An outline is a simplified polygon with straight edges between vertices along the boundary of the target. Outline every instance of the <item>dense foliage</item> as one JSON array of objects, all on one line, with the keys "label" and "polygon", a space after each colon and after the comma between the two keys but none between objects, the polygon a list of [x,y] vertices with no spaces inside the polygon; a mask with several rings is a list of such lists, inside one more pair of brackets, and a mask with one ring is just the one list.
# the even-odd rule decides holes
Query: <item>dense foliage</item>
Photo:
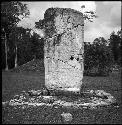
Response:
[{"label": "dense foliage", "polygon": [[[15,53],[15,41],[17,45],[18,50],[17,48],[17,55],[18,59],[17,61],[18,65],[21,65],[33,59],[34,58],[38,59],[42,59],[44,55],[43,49],[44,43],[43,39],[40,39],[39,35],[35,33],[34,32],[33,36],[30,35],[30,31],[32,30],[28,29],[25,29],[21,27],[16,27],[16,31],[14,28],[11,32],[10,36],[8,40],[9,41],[8,48],[9,48],[8,53],[8,61],[9,69],[14,68]],[[3,63],[2,67],[4,70],[5,66],[5,50],[4,43],[3,41],[2,48],[2,65]]]},{"label": "dense foliage", "polygon": [[92,44],[88,43],[85,43],[84,48],[84,62],[85,74],[88,75],[108,75],[113,63],[113,56],[110,48],[107,44],[107,41],[102,37],[98,37],[100,38],[96,38],[93,42]]},{"label": "dense foliage", "polygon": [[122,30],[118,31],[116,35],[115,32],[113,32],[110,34],[109,45],[112,51],[114,58],[114,62],[119,65],[121,65],[122,60],[121,56],[122,44]]}]

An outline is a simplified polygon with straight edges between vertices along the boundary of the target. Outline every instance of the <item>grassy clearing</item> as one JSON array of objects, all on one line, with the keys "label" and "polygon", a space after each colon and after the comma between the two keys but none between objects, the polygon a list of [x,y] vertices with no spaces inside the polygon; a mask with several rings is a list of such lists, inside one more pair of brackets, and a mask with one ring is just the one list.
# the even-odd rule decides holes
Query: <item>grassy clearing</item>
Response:
[{"label": "grassy clearing", "polygon": [[[85,109],[77,109],[61,107],[55,108],[56,107],[51,107],[43,106],[32,108],[25,108],[25,109],[13,107],[9,106],[10,107],[2,107],[2,123],[5,124],[33,124],[50,124],[54,124],[52,123],[59,124],[67,123],[72,124],[105,124],[103,123],[110,124],[122,124],[122,119],[121,121],[122,116],[121,95],[121,80],[120,73],[113,73],[108,77],[89,77],[85,76],[83,79],[83,89],[96,89],[94,90],[100,89],[105,90],[105,91],[110,93],[117,99],[117,103],[118,103],[120,107],[119,108],[111,107],[105,107],[99,108],[95,110]],[[45,86],[44,85],[44,72],[39,73],[33,72],[25,72],[21,73],[9,72],[2,72],[2,101],[6,101],[11,99],[16,94],[20,94],[22,90],[26,91],[34,89],[36,90],[40,89]],[[72,114],[74,119],[70,122],[64,122],[61,117],[61,112],[68,112]]]},{"label": "grassy clearing", "polygon": [[33,89],[37,90],[42,88],[44,85],[44,77],[45,79],[44,73],[38,74],[40,73],[21,73],[7,72],[3,72],[2,75],[2,101],[5,101],[11,98],[16,94],[18,94],[24,90],[25,91],[31,90]]},{"label": "grassy clearing", "polygon": [[110,93],[117,99],[118,103],[122,104],[121,103],[121,94],[122,90],[121,85],[121,74],[118,72],[114,73],[111,73],[110,76],[106,77],[91,77],[85,76],[83,79],[83,89],[93,89],[98,90],[96,89],[104,90],[109,93]]}]

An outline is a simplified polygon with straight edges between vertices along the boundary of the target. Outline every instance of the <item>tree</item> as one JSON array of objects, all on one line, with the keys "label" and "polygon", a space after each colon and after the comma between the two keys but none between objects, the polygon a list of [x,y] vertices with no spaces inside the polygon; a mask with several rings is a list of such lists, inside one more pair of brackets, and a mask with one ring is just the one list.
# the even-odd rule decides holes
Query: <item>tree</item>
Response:
[{"label": "tree", "polygon": [[44,48],[43,50],[44,46],[44,39],[43,38],[39,38],[41,37],[36,33],[35,32],[31,38],[32,46],[32,50],[34,58],[39,59],[45,58],[44,57]]},{"label": "tree", "polygon": [[122,29],[116,33],[118,34],[117,35],[122,39]]},{"label": "tree", "polygon": [[92,52],[92,46],[89,42],[88,45],[85,41],[84,43],[84,69],[88,71],[90,71],[91,67],[93,67],[92,57],[92,53],[89,52]]},{"label": "tree", "polygon": [[107,47],[107,41],[102,37],[98,37],[100,38],[96,38],[93,42],[93,44],[85,44],[84,49],[84,56],[85,70],[89,71],[87,72],[90,73],[93,68],[95,68],[97,69],[96,72],[97,70],[96,74],[99,75],[104,75],[104,74],[108,75],[110,69],[113,63],[112,64],[113,60],[113,57],[110,49],[108,45]]},{"label": "tree", "polygon": [[5,59],[6,65],[5,70],[8,70],[8,61],[7,63],[8,57],[8,53],[7,40],[7,36],[5,31],[3,27],[2,31],[4,32],[4,39],[5,51]]},{"label": "tree", "polygon": [[[31,29],[25,29],[21,27],[15,27],[16,29],[15,31],[13,27],[13,29],[10,37],[10,42],[11,50],[14,50],[14,57],[18,57],[17,62],[18,65],[21,65],[31,60],[33,56],[32,49],[33,44],[32,43],[31,39],[32,39],[30,35],[30,33]],[[15,48],[17,45],[17,54]],[[16,45],[14,44],[16,41]],[[12,53],[11,54],[12,56]]]},{"label": "tree", "polygon": [[[17,27],[17,25],[20,20],[28,15],[29,15],[29,10],[27,9],[27,5],[25,4],[20,3],[22,2],[16,1],[13,1],[9,2],[2,2],[1,5],[1,28],[3,32],[5,41],[5,45],[6,57],[6,70],[8,70],[7,57],[8,59],[8,47],[7,45],[9,41],[8,42],[9,37],[9,33],[10,34],[13,27]],[[15,61],[15,67],[17,62],[18,61]],[[17,52],[17,45],[16,47],[16,54]],[[14,60],[17,60],[17,56],[16,59]]]},{"label": "tree", "polygon": [[103,38],[104,37],[98,37],[100,38],[96,38],[93,42],[93,44],[98,45],[96,44],[101,45],[107,46],[108,45],[108,41]]},{"label": "tree", "polygon": [[122,37],[121,32],[121,30],[117,32],[117,34],[114,33],[116,32],[113,32],[110,34],[109,45],[112,51],[114,57],[114,61],[115,63],[120,65],[121,63],[121,54],[122,44],[122,40],[121,35]]}]

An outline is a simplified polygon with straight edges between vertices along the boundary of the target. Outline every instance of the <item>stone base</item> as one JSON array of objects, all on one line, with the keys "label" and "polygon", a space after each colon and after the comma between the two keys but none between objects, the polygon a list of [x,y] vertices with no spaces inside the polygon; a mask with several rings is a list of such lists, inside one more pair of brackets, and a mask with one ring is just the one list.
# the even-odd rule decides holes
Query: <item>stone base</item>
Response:
[{"label": "stone base", "polygon": [[69,96],[67,97],[74,96],[82,96],[80,94],[80,90],[76,90],[78,91],[74,90],[76,91],[72,90],[72,88],[67,88],[69,89],[65,89],[55,90],[49,90],[50,95],[49,93],[49,95],[56,96]]},{"label": "stone base", "polygon": [[[34,90],[32,90],[28,93],[24,92],[19,95],[15,95],[14,98],[9,101],[5,102],[2,102],[2,105],[5,106],[9,105],[12,106],[22,106],[22,108],[24,108],[32,106],[43,106],[43,105],[47,106],[51,106],[55,107],[56,106],[57,108],[61,106],[65,107],[80,108],[90,108],[95,109],[100,106],[107,106],[111,105],[117,107],[118,107],[118,105],[115,98],[109,93],[107,93],[103,90],[86,90],[88,91],[84,92],[85,96],[82,97],[78,96],[72,96],[75,94],[71,94],[71,96],[63,96],[61,93],[61,96],[44,95],[40,94],[41,92],[42,91],[43,94],[46,91],[44,90],[40,90],[36,91]],[[31,96],[30,94],[31,91]]]}]

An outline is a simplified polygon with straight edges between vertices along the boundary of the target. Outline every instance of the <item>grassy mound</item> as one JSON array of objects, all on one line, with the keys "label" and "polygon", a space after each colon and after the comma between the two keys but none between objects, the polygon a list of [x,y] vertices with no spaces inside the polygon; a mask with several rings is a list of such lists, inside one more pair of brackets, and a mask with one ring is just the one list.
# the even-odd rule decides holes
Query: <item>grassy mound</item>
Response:
[{"label": "grassy mound", "polygon": [[44,60],[34,59],[26,63],[11,70],[13,72],[39,72],[44,71]]}]

